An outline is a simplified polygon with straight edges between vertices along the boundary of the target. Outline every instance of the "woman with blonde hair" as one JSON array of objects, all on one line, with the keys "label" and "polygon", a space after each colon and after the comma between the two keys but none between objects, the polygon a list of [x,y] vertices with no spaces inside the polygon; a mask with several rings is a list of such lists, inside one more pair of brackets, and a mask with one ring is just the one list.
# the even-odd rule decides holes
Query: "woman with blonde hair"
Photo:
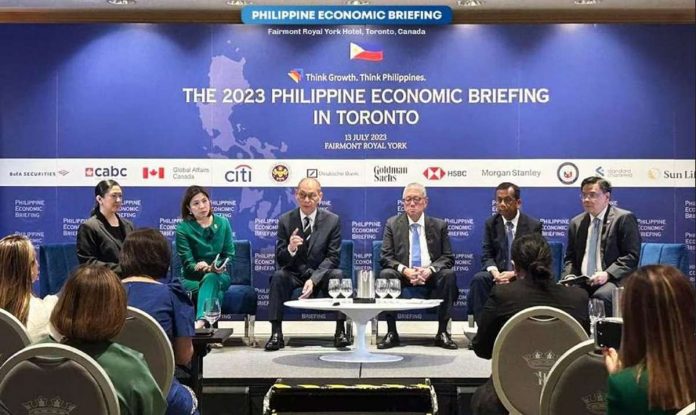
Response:
[{"label": "woman with blonde hair", "polygon": [[48,324],[51,312],[57,301],[57,296],[46,296],[43,300],[32,294],[32,284],[37,280],[39,273],[38,262],[36,258],[36,252],[30,240],[22,235],[15,234],[4,237],[0,241],[0,308],[4,309],[12,314],[24,324],[32,342],[36,342],[48,336]]},{"label": "woman with blonde hair", "polygon": [[682,273],[674,267],[663,265],[648,265],[638,269],[626,280],[622,306],[624,324],[620,351],[610,348],[605,351],[606,366],[610,374],[608,382],[607,404],[608,414],[673,414],[695,400],[696,358],[694,352],[696,348],[696,293],[694,287]]},{"label": "woman with blonde hair", "polygon": [[117,275],[109,268],[99,265],[83,265],[76,270],[67,281],[51,316],[51,335],[55,340],[81,350],[97,361],[111,379],[117,394],[121,414],[163,415],[166,409],[166,402],[159,388],[144,361],[142,354],[127,347],[111,341],[123,328],[127,314],[127,300],[125,291]]}]

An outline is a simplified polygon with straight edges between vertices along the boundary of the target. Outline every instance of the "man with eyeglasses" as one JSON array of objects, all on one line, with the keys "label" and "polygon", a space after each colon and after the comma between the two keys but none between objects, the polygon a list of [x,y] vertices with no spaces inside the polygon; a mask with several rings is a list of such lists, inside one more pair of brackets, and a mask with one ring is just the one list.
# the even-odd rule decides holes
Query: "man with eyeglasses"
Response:
[{"label": "man with eyeglasses", "polygon": [[485,231],[481,256],[482,270],[475,274],[471,283],[467,299],[468,313],[477,321],[489,296],[491,289],[496,284],[507,284],[515,279],[515,272],[511,257],[511,250],[513,239],[529,234],[542,234],[542,225],[540,221],[520,211],[521,202],[521,189],[515,184],[508,182],[502,182],[496,188],[495,195],[497,213],[488,219],[485,223]]},{"label": "man with eyeglasses", "polygon": [[[284,302],[290,300],[293,289],[302,287],[302,292],[298,299],[305,299],[327,291],[328,279],[342,279],[344,273],[338,268],[341,243],[340,221],[337,215],[319,207],[323,195],[319,181],[313,178],[303,178],[295,190],[295,196],[299,207],[283,214],[279,218],[276,247],[276,257],[277,269],[271,277],[268,312],[272,333],[265,346],[265,350],[274,351],[284,347],[282,328]],[[334,339],[334,347],[344,347],[350,344],[345,331],[345,316],[339,312]]]},{"label": "man with eyeglasses", "polygon": [[[456,276],[453,270],[454,258],[448,233],[447,224],[444,220],[424,215],[428,200],[425,187],[418,183],[411,183],[406,186],[403,192],[404,213],[388,219],[385,226],[380,262],[383,269],[380,273],[380,278],[401,279],[401,286],[422,286],[428,289],[428,298],[444,300],[438,308],[438,329],[435,339],[435,345],[447,349],[457,349],[457,345],[446,330],[451,316],[452,307],[458,296]],[[387,333],[378,344],[378,349],[387,349],[399,345],[400,341],[396,326],[396,319],[394,313],[385,313],[388,327]]]},{"label": "man with eyeglasses", "polygon": [[592,176],[582,180],[580,197],[585,212],[573,218],[570,222],[568,232],[568,241],[565,255],[563,277],[570,274],[585,275],[590,278],[589,283],[581,286],[594,298],[600,299],[604,302],[606,316],[612,316],[612,291],[620,282],[623,277],[629,274],[637,268],[641,243],[641,239],[637,219],[632,212],[615,207],[610,204],[612,188],[610,182],[600,177]]}]

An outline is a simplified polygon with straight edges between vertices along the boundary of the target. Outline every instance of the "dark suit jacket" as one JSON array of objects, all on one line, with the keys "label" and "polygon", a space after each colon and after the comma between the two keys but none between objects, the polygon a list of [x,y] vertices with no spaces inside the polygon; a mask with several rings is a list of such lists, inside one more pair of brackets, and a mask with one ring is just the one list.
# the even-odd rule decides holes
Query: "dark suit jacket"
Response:
[{"label": "dark suit jacket", "polygon": [[550,306],[566,312],[576,319],[589,334],[588,294],[585,290],[575,287],[567,287],[557,284],[551,280],[538,284],[528,279],[521,279],[508,284],[496,285],[492,288],[490,295],[478,320],[478,331],[472,342],[474,350],[477,356],[487,359],[491,358],[494,342],[504,324],[513,316],[523,310],[535,306]]},{"label": "dark suit jacket", "polygon": [[[104,265],[118,273],[120,272],[119,257],[123,242],[112,236],[108,231],[104,223],[96,216],[92,216],[79,226],[77,236],[77,254],[80,264],[86,263],[91,264]],[[124,238],[129,233],[134,230],[134,226],[129,220],[119,217]]]},{"label": "dark suit jacket", "polygon": [[[632,212],[614,207],[610,205],[604,218],[601,237],[602,269],[609,273],[610,279],[619,280],[637,268],[641,244],[641,239],[637,219]],[[590,217],[589,213],[582,213],[572,219],[569,225],[567,246],[565,255],[563,276],[570,274],[580,275],[583,257],[585,253]]]},{"label": "dark suit jacket", "polygon": [[[409,222],[406,214],[401,214],[388,219],[385,227],[380,261],[382,268],[391,268],[397,270],[400,263],[408,268],[410,251],[409,240]],[[425,216],[424,220],[425,234],[432,267],[438,272],[443,269],[451,269],[454,264],[454,260],[446,222],[441,219]]]},{"label": "dark suit jacket", "polygon": [[[505,220],[501,214],[497,213],[485,222],[485,233],[483,242],[481,263],[484,271],[490,266],[495,266],[501,271],[506,270],[507,252],[507,246],[505,225],[504,224]],[[528,234],[537,233],[542,235],[542,225],[540,221],[521,212],[520,213],[515,233],[515,238]]]},{"label": "dark suit jacket", "polygon": [[278,226],[276,248],[276,260],[279,268],[297,275],[302,279],[311,278],[314,284],[318,284],[329,270],[338,268],[340,256],[341,238],[339,217],[335,214],[323,209],[318,209],[314,224],[314,228],[310,238],[303,243],[293,257],[288,251],[288,245],[289,239],[295,229],[299,229],[299,234],[302,235],[302,225],[299,207],[280,216]]}]

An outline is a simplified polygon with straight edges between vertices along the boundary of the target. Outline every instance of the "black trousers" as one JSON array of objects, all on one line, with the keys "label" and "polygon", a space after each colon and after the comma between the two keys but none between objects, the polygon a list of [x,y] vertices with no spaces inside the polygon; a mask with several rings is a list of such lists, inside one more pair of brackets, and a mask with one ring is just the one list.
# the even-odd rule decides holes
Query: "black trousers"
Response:
[{"label": "black trousers", "polygon": [[[425,287],[428,291],[428,299],[442,299],[443,301],[438,308],[438,320],[441,322],[447,322],[451,317],[453,305],[458,296],[458,291],[456,283],[456,276],[453,270],[449,269],[444,269],[431,275],[425,285],[417,287]],[[379,278],[396,279],[401,279],[401,288],[413,286],[407,278],[397,271],[393,269],[383,269],[380,273]],[[395,314],[390,312],[384,312],[385,318],[395,320]]]},{"label": "black trousers", "polygon": [[[283,321],[284,302],[289,301],[294,289],[303,287],[307,279],[301,279],[299,275],[286,270],[276,270],[270,280],[270,286],[268,312],[269,321]],[[328,297],[328,281],[331,279],[343,279],[343,272],[339,269],[332,269],[326,273],[320,282],[314,286],[312,297]],[[346,316],[342,313],[338,313],[337,321],[344,321]]]},{"label": "black trousers", "polygon": [[492,274],[487,271],[480,271],[474,275],[469,287],[469,291],[467,297],[467,301],[468,315],[473,315],[475,320],[478,321],[479,316],[482,311],[485,304],[495,283]]}]

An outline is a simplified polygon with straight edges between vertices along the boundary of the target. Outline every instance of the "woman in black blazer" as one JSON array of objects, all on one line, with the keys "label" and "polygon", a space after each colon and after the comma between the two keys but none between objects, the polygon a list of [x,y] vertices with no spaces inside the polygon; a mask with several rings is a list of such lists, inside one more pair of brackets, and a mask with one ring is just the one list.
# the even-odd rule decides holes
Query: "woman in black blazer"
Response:
[{"label": "woman in black blazer", "polygon": [[80,225],[77,235],[77,255],[80,263],[96,264],[106,266],[120,274],[119,257],[124,239],[134,228],[133,224],[126,219],[120,217],[117,213],[122,205],[123,193],[119,184],[113,180],[101,180],[95,188],[95,195],[96,203],[91,213],[91,217]]}]

